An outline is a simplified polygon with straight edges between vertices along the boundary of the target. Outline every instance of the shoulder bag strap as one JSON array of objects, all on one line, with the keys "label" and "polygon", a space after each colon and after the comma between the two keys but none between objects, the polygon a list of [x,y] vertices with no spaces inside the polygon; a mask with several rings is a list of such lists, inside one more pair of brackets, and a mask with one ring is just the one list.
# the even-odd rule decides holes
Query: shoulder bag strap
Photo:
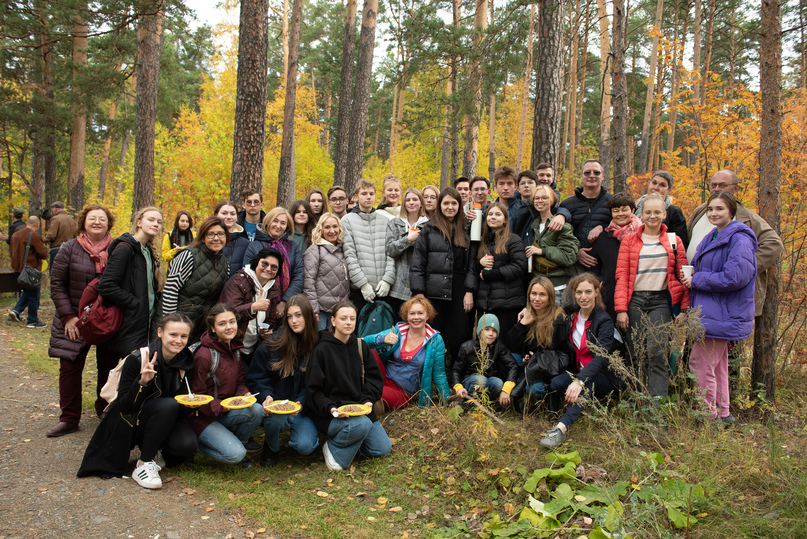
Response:
[{"label": "shoulder bag strap", "polygon": [[29,253],[32,236],[34,231],[32,229],[31,231],[28,238],[24,256],[23,263],[23,267],[27,266],[28,255]]}]

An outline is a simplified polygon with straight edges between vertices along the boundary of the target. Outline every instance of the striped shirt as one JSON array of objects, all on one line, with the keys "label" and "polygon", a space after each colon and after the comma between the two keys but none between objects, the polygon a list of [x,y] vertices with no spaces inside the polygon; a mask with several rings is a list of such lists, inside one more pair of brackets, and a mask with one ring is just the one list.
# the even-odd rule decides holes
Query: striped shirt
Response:
[{"label": "striped shirt", "polygon": [[666,248],[660,242],[660,236],[649,236],[643,233],[641,237],[643,242],[643,246],[640,252],[636,277],[634,285],[634,291],[659,291],[666,290],[667,284],[668,253]]}]

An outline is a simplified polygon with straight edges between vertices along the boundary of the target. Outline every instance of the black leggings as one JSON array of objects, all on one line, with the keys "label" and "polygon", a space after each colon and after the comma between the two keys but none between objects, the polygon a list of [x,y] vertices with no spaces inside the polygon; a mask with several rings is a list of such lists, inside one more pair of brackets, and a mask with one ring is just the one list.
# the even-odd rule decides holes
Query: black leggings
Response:
[{"label": "black leggings", "polygon": [[134,441],[141,449],[141,461],[146,462],[154,460],[157,450],[162,449],[166,457],[191,457],[197,452],[197,437],[187,420],[179,417],[181,406],[174,398],[162,397],[150,400],[143,405],[139,415],[139,421],[134,430]]}]

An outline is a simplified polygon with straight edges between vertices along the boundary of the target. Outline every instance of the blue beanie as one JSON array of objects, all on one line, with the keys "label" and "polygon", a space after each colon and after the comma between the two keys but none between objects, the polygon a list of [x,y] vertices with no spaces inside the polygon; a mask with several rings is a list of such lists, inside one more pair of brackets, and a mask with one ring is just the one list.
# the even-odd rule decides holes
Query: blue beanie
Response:
[{"label": "blue beanie", "polygon": [[500,324],[498,319],[495,315],[491,314],[483,314],[480,318],[477,324],[476,330],[476,334],[479,335],[483,329],[489,327],[494,329],[500,335]]}]

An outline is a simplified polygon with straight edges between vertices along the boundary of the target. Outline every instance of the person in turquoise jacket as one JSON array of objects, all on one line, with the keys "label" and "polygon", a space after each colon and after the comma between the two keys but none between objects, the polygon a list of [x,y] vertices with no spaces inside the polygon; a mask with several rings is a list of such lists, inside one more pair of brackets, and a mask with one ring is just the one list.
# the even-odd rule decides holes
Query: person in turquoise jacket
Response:
[{"label": "person in turquoise jacket", "polygon": [[402,321],[392,328],[373,335],[363,337],[364,341],[379,355],[379,363],[384,379],[382,401],[386,410],[401,408],[409,404],[417,397],[418,406],[423,407],[429,406],[433,401],[433,386],[437,387],[440,400],[444,401],[450,394],[445,368],[445,345],[441,334],[429,325],[428,321],[434,318],[436,311],[430,302],[422,295],[416,295],[403,304],[399,313]]}]

